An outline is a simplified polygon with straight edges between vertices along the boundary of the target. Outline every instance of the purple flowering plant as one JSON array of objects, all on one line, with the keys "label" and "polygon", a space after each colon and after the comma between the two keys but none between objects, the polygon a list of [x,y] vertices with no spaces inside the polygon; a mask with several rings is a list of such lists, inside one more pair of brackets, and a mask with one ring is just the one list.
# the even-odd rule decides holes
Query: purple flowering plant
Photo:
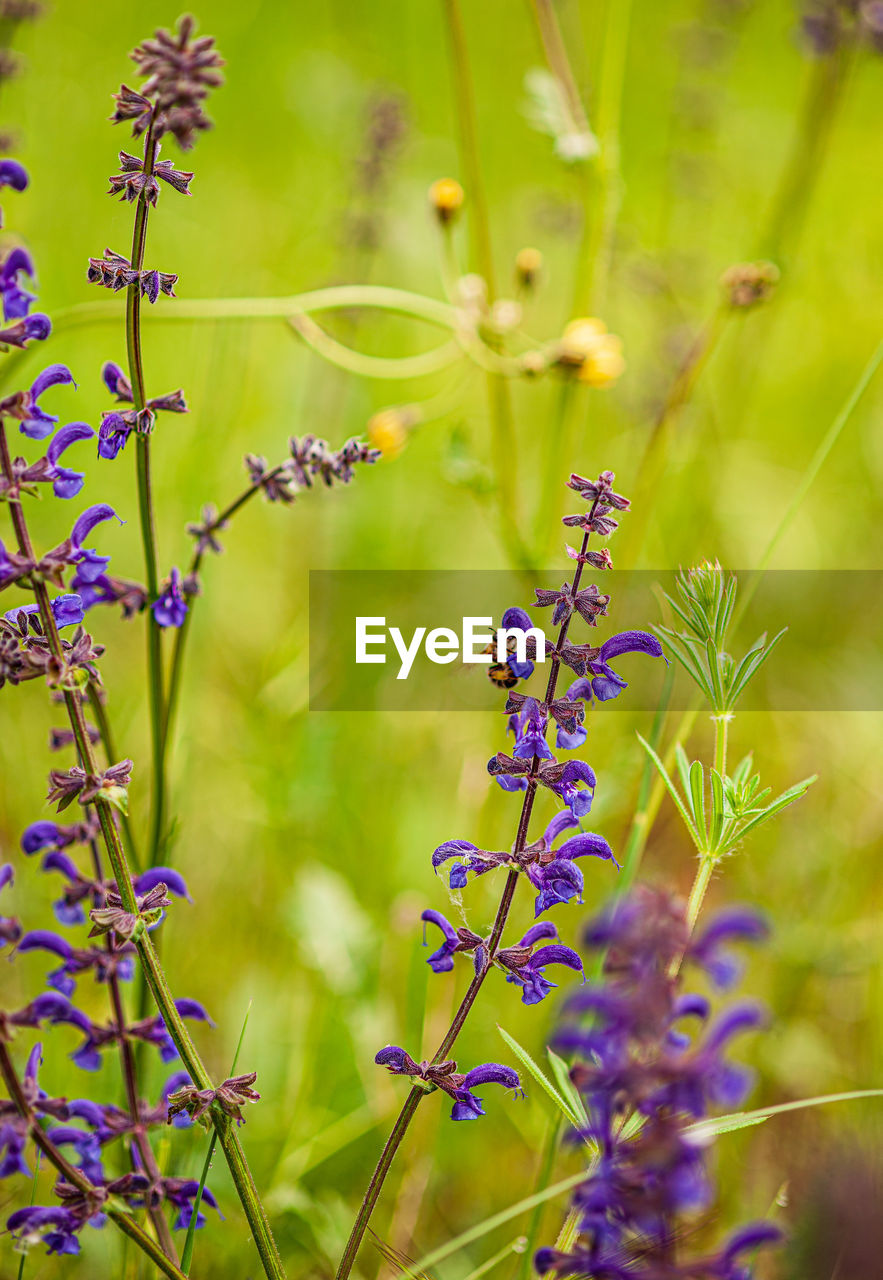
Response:
[{"label": "purple flowering plant", "polygon": [[[179,872],[161,862],[169,843],[166,766],[189,622],[205,552],[220,552],[219,534],[256,494],[287,505],[320,478],[324,486],[351,482],[357,465],[375,462],[378,452],[355,438],[337,450],[313,435],[291,440],[288,456],[275,466],[252,454],[246,458],[247,487],[221,511],[209,506],[189,531],[194,543],[186,575],[175,567],[161,580],[151,479],[153,437],[164,416],[189,410],[181,390],[148,396],[141,337],[141,305],[173,296],[177,275],[146,266],[148,217],[164,192],[188,195],[192,174],[159,157],[161,144],[173,141],[186,151],[208,126],[205,98],[223,82],[213,38],[196,34],[194,20],[183,17],[174,32],[159,30],[131,54],[141,86],[120,88],[111,121],[130,125],[141,154],[120,153],[121,172],[110,178],[110,191],[133,207],[133,243],[128,258],[112,250],[89,262],[87,280],[125,295],[125,369],[109,359],[102,369],[103,384],[118,406],[104,414],[97,430],[82,421],[62,425],[53,405],[54,388],[76,385],[68,367],[51,363],[25,388],[0,398],[0,497],[9,512],[13,534],[0,543],[0,590],[16,589],[18,601],[0,617],[0,688],[42,678],[68,722],[51,733],[52,750],[75,750],[73,763],[50,771],[47,800],[75,820],[37,819],[21,836],[21,853],[61,882],[54,908],[58,928],[32,927],[11,914],[0,917],[0,942],[15,958],[32,953],[47,956],[45,989],[19,1008],[0,1009],[0,1071],[8,1097],[0,1103],[0,1177],[31,1176],[35,1153],[57,1172],[53,1203],[22,1206],[7,1214],[6,1228],[22,1250],[41,1243],[50,1254],[78,1254],[85,1228],[113,1224],[146,1256],[155,1272],[180,1280],[190,1271],[195,1230],[206,1223],[203,1207],[218,1208],[206,1178],[216,1143],[221,1148],[266,1276],[283,1277],[282,1263],[238,1133],[245,1105],[259,1102],[253,1070],[213,1081],[186,1023],[214,1024],[199,1000],[173,996],[160,957],[161,927],[168,909],[191,896]],[[109,603],[145,627],[152,736],[152,811],[146,843],[143,823],[130,820],[128,801],[134,763],[117,755],[100,663],[105,648],[86,629],[87,616]],[[97,443],[97,472],[134,454],[146,584],[111,572],[115,508],[101,501],[75,514],[68,537],[50,550],[39,552],[32,529],[32,500],[46,490],[63,503],[76,499],[84,482],[83,444]],[[126,1104],[51,1097],[39,1086],[42,1041],[19,1068],[14,1043],[21,1033],[67,1025],[81,1037],[70,1058],[82,1072],[97,1072],[108,1055],[119,1059]],[[47,341],[52,323],[33,309],[34,264],[26,250],[15,246],[0,261],[0,285],[6,328],[0,331],[0,350]],[[157,1161],[155,1131],[193,1129],[194,1123],[212,1130],[201,1180],[170,1176]],[[145,1053],[155,1053],[171,1070],[158,1097],[144,1097]],[[106,992],[107,1018],[87,1014],[77,1002],[90,979]],[[0,160],[0,185],[19,193],[28,187],[28,173],[16,160]],[[9,431],[17,425],[19,435],[45,449],[37,459],[14,456]],[[7,863],[0,869],[0,890],[7,899],[16,871]],[[467,1107],[471,1080],[457,1085]],[[185,1231],[183,1250],[174,1235]]]}]

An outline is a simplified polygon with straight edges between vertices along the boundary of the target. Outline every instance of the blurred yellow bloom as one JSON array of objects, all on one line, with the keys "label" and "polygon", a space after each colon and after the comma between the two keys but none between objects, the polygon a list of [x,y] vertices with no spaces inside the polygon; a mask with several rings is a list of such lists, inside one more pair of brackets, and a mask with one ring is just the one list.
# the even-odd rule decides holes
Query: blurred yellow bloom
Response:
[{"label": "blurred yellow bloom", "polygon": [[464,191],[459,182],[450,178],[442,178],[432,184],[429,191],[430,201],[439,218],[443,222],[451,221],[459,211],[464,201]]},{"label": "blurred yellow bloom", "polygon": [[543,264],[543,256],[540,250],[532,247],[525,247],[518,252],[515,260],[516,274],[520,283],[525,287],[530,287],[534,284]]},{"label": "blurred yellow bloom", "polygon": [[620,377],[625,367],[621,339],[616,335],[608,333],[605,324],[599,319],[592,317],[583,317],[571,321],[566,327],[557,348],[557,361],[559,365],[572,369],[581,382],[597,388],[608,387]]},{"label": "blurred yellow bloom", "polygon": [[369,441],[372,446],[380,451],[385,459],[392,459],[401,454],[407,444],[408,430],[412,420],[401,408],[391,407],[379,411],[370,418],[366,428]]}]

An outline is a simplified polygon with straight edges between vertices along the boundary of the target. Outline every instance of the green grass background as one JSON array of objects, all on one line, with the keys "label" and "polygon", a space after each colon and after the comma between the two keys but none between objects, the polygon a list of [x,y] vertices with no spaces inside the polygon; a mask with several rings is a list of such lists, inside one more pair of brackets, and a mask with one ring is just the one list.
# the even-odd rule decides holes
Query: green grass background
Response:
[{"label": "green grass background", "polygon": [[[357,379],[319,362],[280,322],[163,323],[166,299],[146,318],[145,360],[150,394],[183,385],[192,413],[160,422],[154,449],[162,569],[187,559],[186,524],[206,501],[225,502],[241,488],[245,451],[283,457],[288,435],[314,432],[340,444],[382,406],[448,393],[453,410],[415,434],[401,457],[360,474],[351,489],[307,493],[289,510],[253,503],[225,535],[226,555],[206,563],[174,753],[175,863],[188,879],[196,905],[176,905],[164,926],[164,952],[174,992],[204,1000],[219,1025],[198,1038],[213,1072],[225,1075],[249,1001],[253,1005],[240,1069],[256,1069],[262,1098],[242,1134],[292,1276],[329,1273],[403,1090],[371,1061],[387,1041],[431,1053],[469,974],[434,978],[423,963],[418,914],[449,899],[428,858],[451,835],[505,848],[514,836],[514,800],[488,784],[484,761],[504,743],[499,714],[308,712],[307,572],[316,568],[506,568],[493,503],[454,481],[452,438],[483,466],[490,458],[486,378],[477,371],[405,386]],[[442,7],[428,0],[302,5],[205,0],[197,15],[226,57],[226,83],[209,104],[215,127],[181,163],[196,170],[191,201],[165,191],[150,224],[148,265],[180,273],[180,298],[280,295],[359,278],[441,296],[438,237],[425,201],[431,180],[461,172]],[[621,490],[632,493],[637,459],[684,342],[712,312],[722,269],[753,255],[794,135],[811,65],[797,42],[792,4],[635,0],[629,37],[621,133],[623,197],[604,319],[624,340],[629,369],[612,391],[580,391],[578,446],[559,471],[615,469]],[[730,326],[677,427],[636,567],[668,567],[710,556],[741,570],[755,566],[812,454],[880,338],[879,122],[883,109],[880,59],[856,58],[775,304]],[[818,771],[812,793],[729,862],[709,900],[758,902],[774,926],[772,944],[749,964],[745,987],[770,1005],[773,1028],[741,1049],[760,1073],[754,1105],[880,1083],[880,714],[763,711],[736,718],[732,758],[750,749],[775,790]],[[126,52],[155,26],[175,20],[173,4],[58,3],[15,39],[26,66],[1,103],[33,179],[29,193],[4,199],[7,227],[22,235],[39,263],[41,306],[50,313],[100,297],[85,283],[86,258],[128,246],[132,210],[103,194],[127,133],[109,126],[110,93],[131,74]],[[500,0],[464,6],[496,272],[504,292],[518,248],[533,243],[546,257],[542,285],[527,314],[530,332],[552,338],[568,320],[581,217],[581,184],[525,120],[523,76],[543,58],[529,6]],[[383,1238],[415,1258],[532,1191],[551,1110],[536,1087],[517,1105],[488,1090],[488,1118],[454,1128],[434,1099],[422,1107],[374,1223]],[[878,380],[857,411],[773,560],[778,568],[879,568],[883,453]],[[0,852],[18,865],[15,908],[30,928],[45,924],[52,888],[16,851],[20,830],[45,810],[46,737],[54,716],[37,685],[2,692]],[[810,1121],[784,1120],[721,1141],[722,1209],[709,1237],[741,1216],[764,1215],[804,1150],[832,1125],[879,1136],[879,1106],[853,1105]],[[93,616],[118,740],[136,763],[131,799],[136,822],[146,815],[149,770],[141,628],[104,610]],[[643,762],[635,735],[650,725],[624,698],[593,713],[587,755],[600,776],[593,825],[621,849]],[[355,254],[345,235],[371,100],[388,91],[402,95],[408,128],[383,190],[377,253]],[[42,358],[70,363],[80,389],[54,393],[58,412],[95,423],[108,405],[98,376],[102,361],[125,357],[121,320],[64,328],[23,367],[36,373]],[[459,1045],[461,1063],[507,1058],[496,1022],[540,1055],[557,1005],[524,1010],[511,989],[491,978]],[[556,384],[548,379],[514,387],[524,532],[538,497],[537,472],[555,444]],[[114,465],[92,461],[82,501],[111,500],[128,524],[101,537],[119,573],[141,575],[133,460],[127,452]],[[227,1218],[197,1238],[194,1275],[237,1278],[258,1274],[222,1160],[210,1178]],[[605,4],[565,0],[559,12],[575,69],[592,114]],[[26,1277],[141,1275],[110,1229],[88,1234],[81,1262],[29,1257]],[[645,852],[644,874],[686,893],[694,870],[690,846],[666,804]],[[100,1077],[80,1076],[68,1062],[72,1033],[48,1033],[44,1084],[51,1092],[120,1098],[118,1072],[111,1056]],[[362,350],[391,356],[425,349],[434,335],[418,323],[364,314],[349,335]],[[457,1254],[432,1273],[460,1280],[527,1228],[521,1217]],[[38,954],[2,967],[3,1004],[14,1007],[40,989],[44,962]],[[588,872],[586,905],[555,916],[566,941],[613,887],[612,871]],[[204,1140],[169,1131],[159,1155],[176,1172],[199,1172]],[[481,931],[491,920],[498,887],[489,876],[464,895],[470,924]],[[42,546],[63,537],[71,508],[47,501],[32,516]],[[818,602],[819,631],[849,633],[850,620],[829,597]],[[20,1205],[30,1192],[23,1180],[0,1187],[0,1211]],[[560,1203],[547,1210],[541,1240],[552,1241],[562,1218]],[[0,1276],[13,1276],[19,1261],[1,1239]],[[532,912],[526,892],[518,899],[511,936]],[[373,1276],[381,1257],[367,1244],[360,1274]],[[692,747],[707,752],[711,733],[701,720]],[[555,1177],[579,1167],[563,1152]],[[99,1017],[103,992],[83,998]],[[513,1275],[514,1254],[492,1274]]]}]

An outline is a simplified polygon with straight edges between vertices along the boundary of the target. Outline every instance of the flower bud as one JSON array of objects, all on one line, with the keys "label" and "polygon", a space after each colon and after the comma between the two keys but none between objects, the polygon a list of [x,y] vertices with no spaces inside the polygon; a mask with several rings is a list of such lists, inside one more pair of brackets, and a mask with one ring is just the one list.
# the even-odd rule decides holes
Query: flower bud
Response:
[{"label": "flower bud", "polygon": [[518,252],[515,260],[516,276],[519,284],[526,289],[532,288],[535,284],[543,265],[543,255],[538,249],[531,247],[525,247]]},{"label": "flower bud", "polygon": [[447,178],[442,178],[432,184],[429,191],[430,202],[440,222],[446,224],[453,221],[459,212],[464,200],[464,192],[462,187],[455,179]]}]

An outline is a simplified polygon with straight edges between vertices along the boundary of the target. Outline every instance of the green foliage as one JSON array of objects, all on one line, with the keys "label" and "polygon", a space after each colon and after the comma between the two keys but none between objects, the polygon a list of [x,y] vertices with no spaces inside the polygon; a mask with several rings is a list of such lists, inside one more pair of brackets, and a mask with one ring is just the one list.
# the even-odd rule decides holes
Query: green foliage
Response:
[{"label": "green foliage", "polygon": [[808,777],[767,802],[771,788],[760,788],[760,775],[751,773],[753,757],[749,754],[741,760],[732,778],[721,774],[714,767],[707,770],[700,760],[690,762],[680,743],[675,748],[675,758],[680,786],[679,790],[660,757],[638,733],[639,740],[655,766],[684,823],[699,854],[718,860],[732,853],[749,833],[803,796],[817,776]]}]

